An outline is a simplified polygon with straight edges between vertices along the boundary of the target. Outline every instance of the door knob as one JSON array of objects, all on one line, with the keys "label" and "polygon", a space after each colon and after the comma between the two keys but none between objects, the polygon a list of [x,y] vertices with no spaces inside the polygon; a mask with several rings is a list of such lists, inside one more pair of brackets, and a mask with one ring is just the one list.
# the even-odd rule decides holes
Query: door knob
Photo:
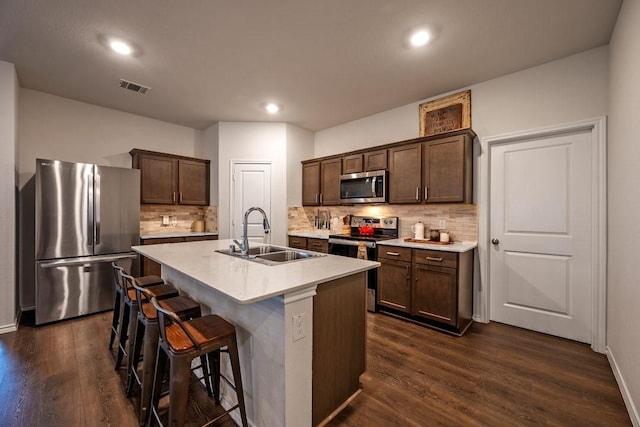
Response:
[{"label": "door knob", "polygon": [[499,244],[499,240],[495,238],[491,240],[491,243],[495,245]]}]

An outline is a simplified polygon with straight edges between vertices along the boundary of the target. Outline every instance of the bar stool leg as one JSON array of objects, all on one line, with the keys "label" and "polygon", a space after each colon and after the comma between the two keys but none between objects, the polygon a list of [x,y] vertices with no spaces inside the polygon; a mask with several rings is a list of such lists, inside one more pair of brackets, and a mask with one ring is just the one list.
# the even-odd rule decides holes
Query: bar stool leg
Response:
[{"label": "bar stool leg", "polygon": [[124,304],[121,317],[120,324],[120,334],[119,339],[118,352],[114,370],[118,370],[122,362],[124,355],[124,349],[126,345],[127,338],[129,326],[130,313],[129,304]]},{"label": "bar stool leg", "polygon": [[[140,418],[143,422],[147,420],[152,397],[152,391],[155,365],[153,357],[143,357],[142,368],[143,375],[141,379],[142,386],[140,406],[141,408],[141,413]],[[146,328],[144,339],[144,355],[155,355],[158,351],[158,345],[159,333],[157,323],[150,323]]]},{"label": "bar stool leg", "polygon": [[[139,321],[138,320],[136,329],[135,334],[132,338],[134,342],[134,346],[133,351],[130,356],[130,364],[129,362],[130,369],[128,377],[126,393],[127,397],[131,397],[132,392],[135,380],[134,376],[131,372],[136,370],[139,363],[142,348],[143,344],[143,340],[136,339],[139,337],[145,337],[146,339],[145,330],[146,328],[143,322]],[[146,353],[146,346],[144,354],[153,354],[151,353]],[[145,360],[147,358],[143,358],[143,365]]]},{"label": "bar stool leg", "polygon": [[209,363],[209,367],[211,371],[211,382],[212,394],[217,405],[220,405],[220,350],[216,350],[211,352],[207,354],[207,358]]},{"label": "bar stool leg", "polygon": [[228,347],[236,391],[241,417],[243,427],[247,427],[248,425],[244,397],[242,381],[236,337],[235,334],[230,338],[231,343]]},{"label": "bar stool leg", "polygon": [[117,330],[120,320],[121,294],[120,292],[116,292],[115,297],[112,322],[111,328],[111,332],[108,350],[112,350],[114,341],[117,334]]},{"label": "bar stool leg", "polygon": [[150,427],[154,425],[156,420],[154,416],[151,412],[154,408],[158,408],[160,397],[162,390],[162,384],[169,360],[167,355],[163,349],[158,345],[157,353],[152,392],[152,396],[147,425]]},{"label": "bar stool leg", "polygon": [[170,365],[170,391],[169,414],[168,424],[171,426],[183,426],[185,420],[188,403],[188,393],[190,381],[191,369],[191,359],[188,357],[172,357]]}]

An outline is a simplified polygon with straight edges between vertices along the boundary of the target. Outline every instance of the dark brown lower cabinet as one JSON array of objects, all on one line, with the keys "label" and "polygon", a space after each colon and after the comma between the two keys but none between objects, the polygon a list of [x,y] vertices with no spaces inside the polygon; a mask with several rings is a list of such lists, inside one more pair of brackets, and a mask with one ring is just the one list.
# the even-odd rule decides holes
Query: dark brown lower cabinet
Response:
[{"label": "dark brown lower cabinet", "polygon": [[288,246],[292,248],[300,249],[304,249],[324,253],[328,253],[328,239],[314,238],[310,238],[294,236],[288,236]]},{"label": "dark brown lower cabinet", "polygon": [[413,268],[414,283],[412,297],[412,314],[430,319],[439,322],[445,323],[452,326],[456,326],[457,320],[456,316],[457,312],[457,294],[456,269],[449,268],[435,267],[423,264],[416,264]]},{"label": "dark brown lower cabinet", "polygon": [[[218,235],[206,235],[204,236],[190,236],[166,238],[153,238],[141,239],[141,245],[148,245],[170,243],[175,243],[208,240],[218,240]],[[141,275],[152,275],[161,276],[161,265],[150,259],[141,256]]]},{"label": "dark brown lower cabinet", "polygon": [[378,260],[381,264],[378,271],[378,275],[377,304],[406,313],[410,313],[411,291],[411,249],[405,248],[400,248],[380,247],[378,251]]},{"label": "dark brown lower cabinet", "polygon": [[381,264],[378,275],[377,303],[379,311],[398,316],[457,335],[463,334],[472,321],[473,250],[461,253],[418,249],[401,248],[381,245],[378,250],[378,260]]}]

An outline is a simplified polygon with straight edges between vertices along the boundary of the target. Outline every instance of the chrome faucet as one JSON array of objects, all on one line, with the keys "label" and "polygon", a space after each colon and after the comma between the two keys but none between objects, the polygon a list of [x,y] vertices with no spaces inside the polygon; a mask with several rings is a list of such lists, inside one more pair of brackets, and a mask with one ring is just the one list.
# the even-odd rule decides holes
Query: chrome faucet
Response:
[{"label": "chrome faucet", "polygon": [[246,211],[244,215],[243,226],[243,242],[241,243],[234,239],[234,243],[240,248],[242,256],[248,256],[248,217],[250,213],[254,211],[258,211],[262,214],[263,218],[263,226],[265,234],[268,234],[270,231],[270,225],[267,216],[265,212],[262,208],[258,207],[251,207]]}]

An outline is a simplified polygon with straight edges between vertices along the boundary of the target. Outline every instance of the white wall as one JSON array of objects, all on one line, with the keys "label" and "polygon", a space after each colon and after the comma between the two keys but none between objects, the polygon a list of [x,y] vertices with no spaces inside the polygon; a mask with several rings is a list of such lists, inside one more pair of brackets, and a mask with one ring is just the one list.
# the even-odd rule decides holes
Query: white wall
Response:
[{"label": "white wall", "polygon": [[15,214],[16,202],[16,161],[18,93],[18,82],[14,65],[9,63],[0,61],[0,201],[0,219],[0,239],[2,243],[0,247],[0,333],[13,331],[16,327],[16,293],[16,282],[15,278],[16,264],[15,246],[16,236],[16,218]]},{"label": "white wall", "polygon": [[230,177],[231,161],[256,160],[271,162],[271,196],[272,200],[270,221],[272,230],[271,241],[275,244],[285,244],[287,227],[287,208],[286,137],[286,125],[282,123],[237,123],[221,122],[217,124],[218,130],[218,157],[219,171],[218,178],[219,182],[218,191],[219,195],[218,206],[218,231],[221,239],[240,236],[230,236],[230,190],[231,186]]},{"label": "white wall", "polygon": [[287,165],[286,169],[287,175],[287,206],[302,206],[302,170],[300,162],[314,157],[313,153],[314,147],[314,134],[307,130],[288,124],[286,126],[286,143]]},{"label": "white wall", "polygon": [[40,92],[21,88],[19,92],[18,131],[19,215],[21,224],[19,230],[19,279],[20,308],[25,309],[33,308],[35,300],[33,257],[34,251],[34,205],[35,189],[35,158],[46,158],[120,167],[131,167],[130,149],[137,148],[195,157],[203,148],[203,132],[197,130]]},{"label": "white wall", "polygon": [[[607,100],[608,50],[605,46],[505,76],[454,91],[471,89],[472,107],[472,127],[479,137],[492,136],[499,134],[604,115],[607,111]],[[318,132],[315,136],[314,157],[319,157],[419,137],[419,122],[418,107],[420,103],[443,96],[433,97]]]},{"label": "white wall", "polygon": [[640,281],[638,277],[638,255],[633,249],[632,243],[640,240],[640,148],[637,125],[640,121],[640,24],[640,2],[636,0],[624,0],[610,44],[610,58],[608,142],[608,309],[607,340],[609,355],[635,426],[640,426],[640,351],[640,334],[637,329],[640,322]]},{"label": "white wall", "polygon": [[210,160],[210,206],[218,206],[219,200],[219,187],[218,183],[219,169],[219,127],[217,123],[203,131],[203,142],[198,154],[197,157],[201,157]]},{"label": "white wall", "polygon": [[21,187],[35,173],[35,158],[46,158],[121,167],[131,167],[130,149],[137,148],[195,157],[203,138],[202,131],[172,124],[40,92],[20,88],[19,121],[19,166]]}]

